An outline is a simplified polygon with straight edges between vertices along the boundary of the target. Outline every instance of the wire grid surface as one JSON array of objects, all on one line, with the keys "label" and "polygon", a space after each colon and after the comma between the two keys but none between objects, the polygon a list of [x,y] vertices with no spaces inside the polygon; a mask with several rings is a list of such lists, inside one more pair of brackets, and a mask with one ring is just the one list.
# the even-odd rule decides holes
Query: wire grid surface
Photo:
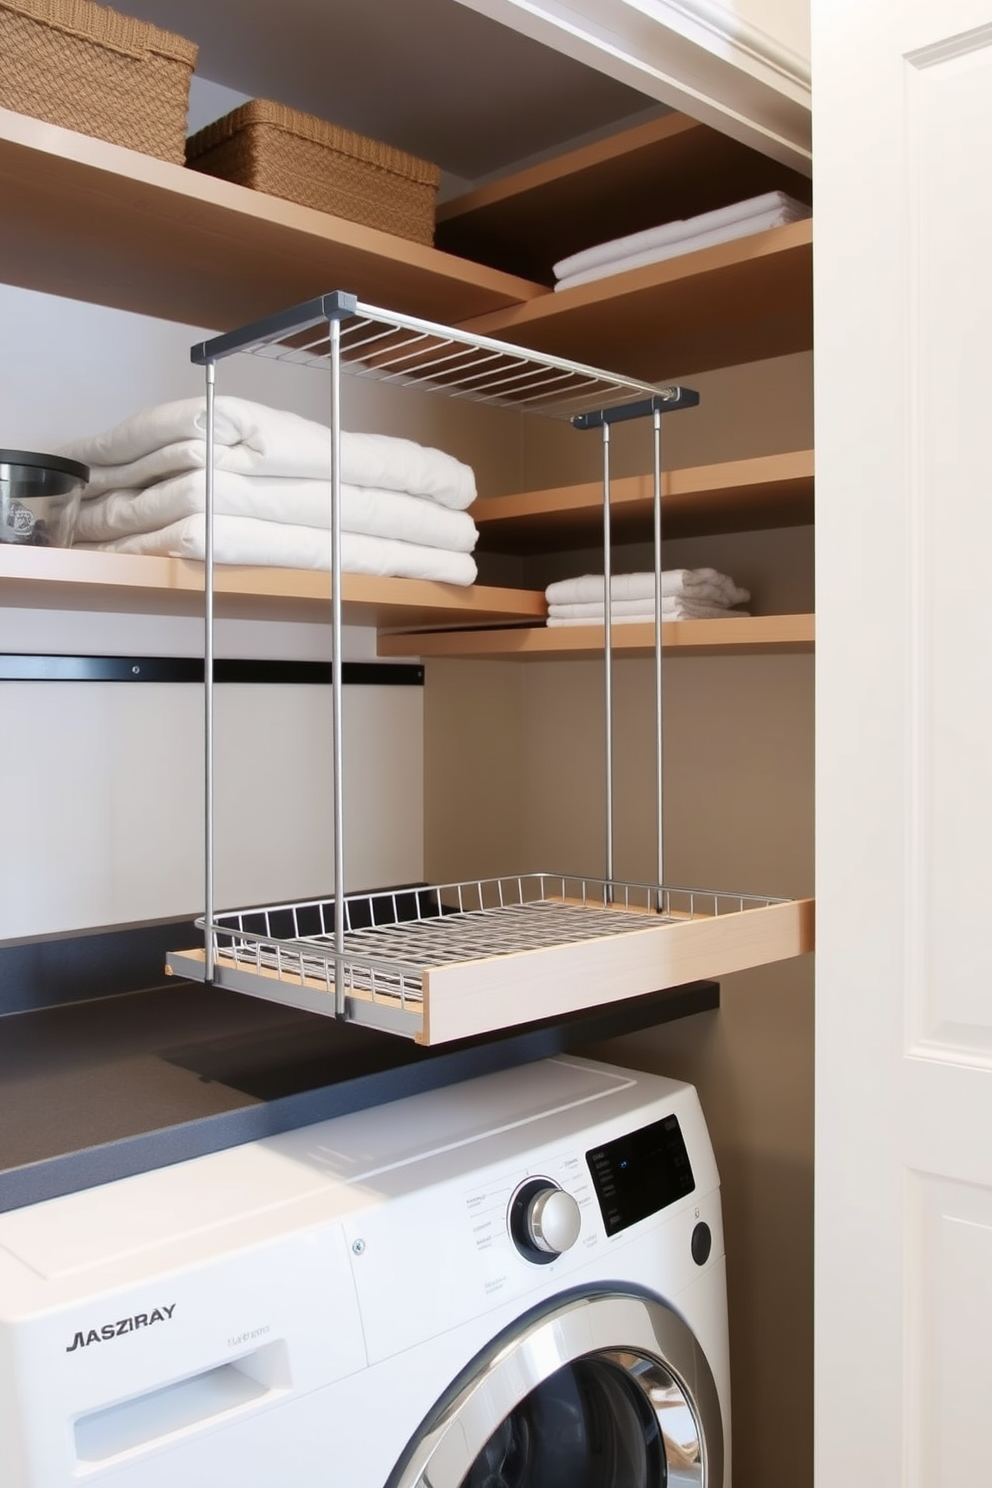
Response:
[{"label": "wire grid surface", "polygon": [[[647,383],[560,358],[515,347],[510,344],[358,303],[353,314],[340,321],[340,353],[342,370],[350,374],[478,402],[565,419],[652,398],[677,406],[682,396],[678,388]],[[331,347],[326,314],[313,312],[313,303],[299,307],[300,322],[252,337],[252,327],[245,327],[244,337],[234,349],[284,362],[327,367]],[[204,343],[203,353],[209,353],[211,343]]]},{"label": "wire grid surface", "polygon": [[[779,899],[734,893],[536,874],[347,897],[341,981],[346,990],[407,1002],[422,1003],[424,973],[431,968],[637,932],[662,924],[743,911],[778,903]],[[282,979],[318,981],[330,992],[337,985],[333,939],[334,900],[316,900],[224,913],[216,918],[213,929],[216,953],[243,968],[276,971]]]}]

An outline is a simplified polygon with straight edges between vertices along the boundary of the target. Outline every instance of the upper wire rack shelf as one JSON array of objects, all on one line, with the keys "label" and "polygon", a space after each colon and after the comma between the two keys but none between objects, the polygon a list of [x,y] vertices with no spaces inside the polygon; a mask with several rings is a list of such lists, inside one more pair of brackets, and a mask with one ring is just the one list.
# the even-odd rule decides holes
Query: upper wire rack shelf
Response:
[{"label": "upper wire rack shelf", "polygon": [[694,405],[699,399],[690,389],[646,383],[568,360],[526,350],[486,337],[363,304],[351,295],[335,291],[192,347],[191,359],[200,366],[236,353],[248,353],[291,364],[327,367],[331,346],[329,322],[340,322],[340,367],[349,374],[510,409],[585,423],[588,416],[614,412],[612,420]]}]

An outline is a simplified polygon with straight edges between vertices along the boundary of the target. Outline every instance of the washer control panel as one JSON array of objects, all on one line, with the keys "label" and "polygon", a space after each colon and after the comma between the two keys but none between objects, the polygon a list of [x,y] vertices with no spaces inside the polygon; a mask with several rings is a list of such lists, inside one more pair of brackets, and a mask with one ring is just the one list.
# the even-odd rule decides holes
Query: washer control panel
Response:
[{"label": "washer control panel", "polygon": [[694,1191],[695,1181],[678,1117],[673,1113],[587,1152],[586,1159],[607,1233],[611,1236],[639,1221],[658,1212]]}]

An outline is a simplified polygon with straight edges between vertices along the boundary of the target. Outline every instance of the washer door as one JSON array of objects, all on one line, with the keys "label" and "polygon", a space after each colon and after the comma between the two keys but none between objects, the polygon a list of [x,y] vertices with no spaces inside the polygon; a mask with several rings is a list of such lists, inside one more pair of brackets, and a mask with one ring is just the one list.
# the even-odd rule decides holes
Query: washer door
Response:
[{"label": "washer door", "polygon": [[705,1356],[687,1324],[657,1298],[626,1292],[577,1293],[523,1319],[481,1356],[423,1426],[386,1488],[667,1488],[723,1488],[724,1437],[718,1391]]}]

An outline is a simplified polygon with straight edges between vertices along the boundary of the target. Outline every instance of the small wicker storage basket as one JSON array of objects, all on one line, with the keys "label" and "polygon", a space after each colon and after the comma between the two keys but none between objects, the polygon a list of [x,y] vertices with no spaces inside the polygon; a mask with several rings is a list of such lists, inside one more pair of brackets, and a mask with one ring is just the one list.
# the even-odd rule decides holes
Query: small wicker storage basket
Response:
[{"label": "small wicker storage basket", "polygon": [[87,0],[0,0],[0,106],[175,163],[183,164],[190,81],[198,52],[196,43]]},{"label": "small wicker storage basket", "polygon": [[441,174],[438,167],[399,150],[279,104],[259,99],[246,103],[189,138],[185,159],[190,167],[278,197],[428,245],[433,243],[435,202]]}]

